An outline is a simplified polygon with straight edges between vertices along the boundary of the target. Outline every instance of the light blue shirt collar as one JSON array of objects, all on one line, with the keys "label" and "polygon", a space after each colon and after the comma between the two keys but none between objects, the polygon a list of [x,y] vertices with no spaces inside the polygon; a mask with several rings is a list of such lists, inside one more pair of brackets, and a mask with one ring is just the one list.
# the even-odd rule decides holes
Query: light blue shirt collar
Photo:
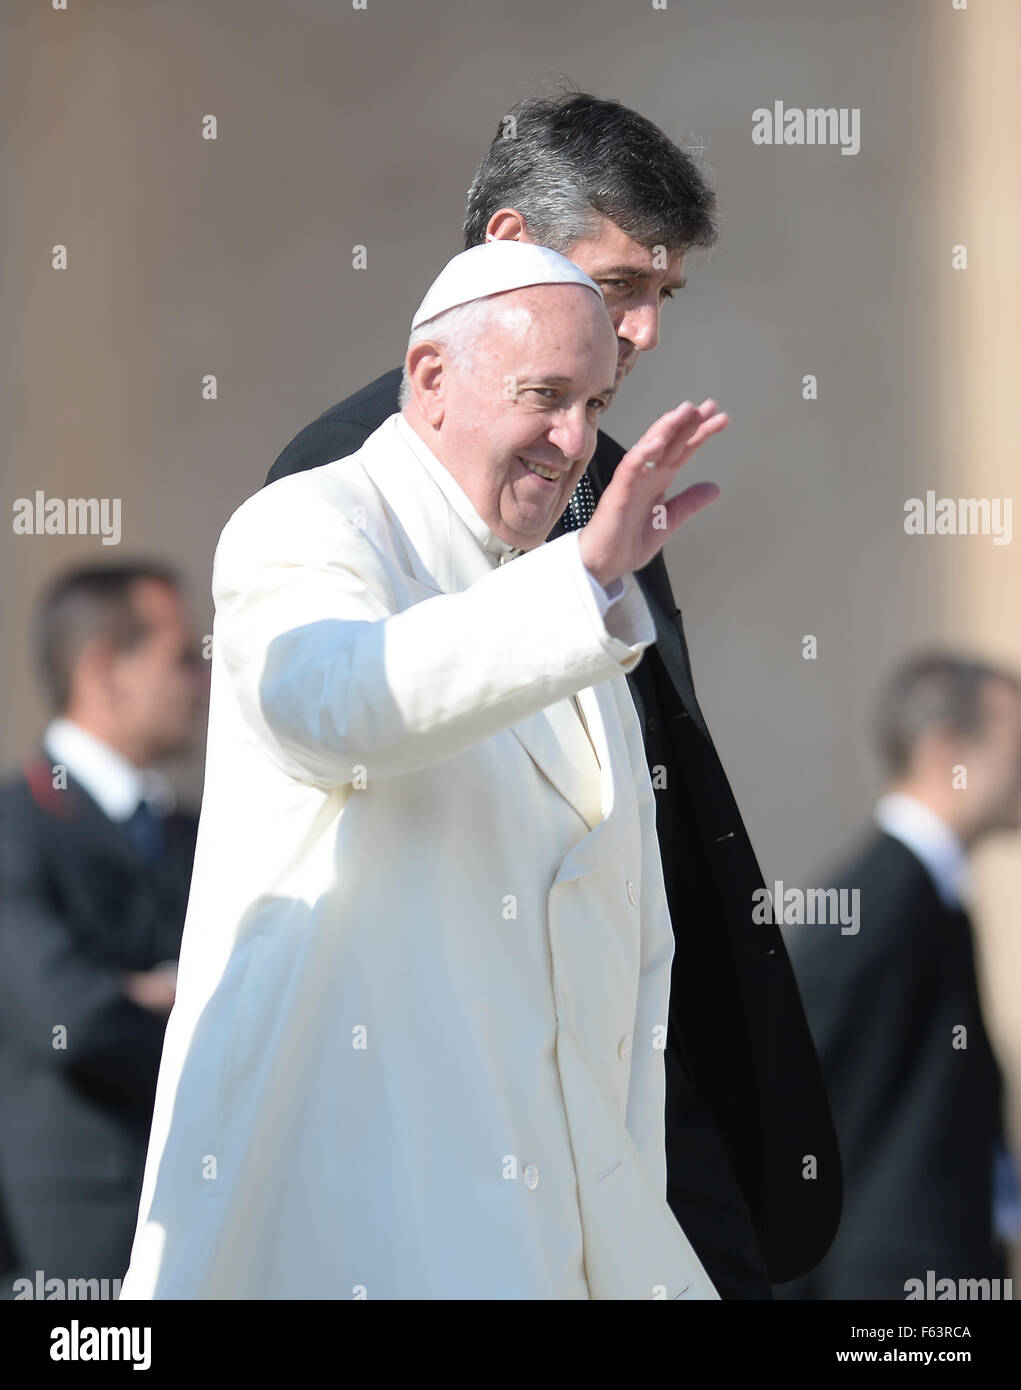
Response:
[{"label": "light blue shirt collar", "polygon": [[56,717],[46,727],[42,736],[43,745],[55,764],[63,765],[72,776],[77,779],[111,820],[124,821],[130,817],[144,798],[156,814],[166,815],[173,807],[174,795],[166,778],[153,769],[139,769],[122,754],[75,722],[64,717]]},{"label": "light blue shirt collar", "polygon": [[875,819],[880,828],[904,844],[924,865],[944,902],[951,908],[967,907],[971,899],[970,869],[966,850],[958,835],[933,811],[915,798],[902,793],[889,793],[880,798],[875,809]]}]

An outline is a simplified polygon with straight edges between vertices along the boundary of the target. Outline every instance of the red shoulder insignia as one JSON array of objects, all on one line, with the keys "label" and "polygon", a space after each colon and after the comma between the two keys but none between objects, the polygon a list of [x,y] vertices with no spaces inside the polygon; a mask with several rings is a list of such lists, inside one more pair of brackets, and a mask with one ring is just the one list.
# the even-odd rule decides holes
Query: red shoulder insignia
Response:
[{"label": "red shoulder insignia", "polygon": [[65,819],[73,817],[77,812],[75,792],[53,786],[55,766],[39,755],[23,761],[22,770],[30,792],[37,805],[46,813]]}]

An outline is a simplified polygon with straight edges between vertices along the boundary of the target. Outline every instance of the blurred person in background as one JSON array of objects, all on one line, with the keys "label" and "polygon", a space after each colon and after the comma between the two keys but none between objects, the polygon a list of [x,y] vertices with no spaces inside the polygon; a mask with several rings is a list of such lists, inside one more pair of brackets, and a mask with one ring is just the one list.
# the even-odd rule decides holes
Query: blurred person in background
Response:
[{"label": "blurred person in background", "polygon": [[53,715],[21,774],[0,788],[0,1192],[14,1268],[5,1279],[4,1297],[34,1296],[11,1290],[17,1277],[120,1279],[129,1259],[166,1020],[174,1001],[176,970],[198,824],[194,816],[175,812],[169,784],[150,764],[191,749],[199,736],[208,677],[178,579],[168,566],[145,563],[78,567],[53,582],[37,607],[33,635],[38,670]]},{"label": "blurred person in background", "polygon": [[983,663],[934,652],[911,657],[892,675],[877,707],[876,735],[887,778],[867,841],[826,884],[861,892],[857,932],[817,924],[788,928],[788,945],[826,1078],[841,1150],[845,1188],[843,1216],[832,1250],[812,1274],[786,1287],[782,1296],[815,1299],[903,1299],[942,1279],[1003,1279],[1007,1273],[1000,1235],[1010,1234],[1017,1217],[1011,1165],[1003,1140],[1000,1074],[984,1026],[969,913],[969,859],[975,847],[997,832],[1016,832],[1021,824],[1021,684],[1015,675]]}]

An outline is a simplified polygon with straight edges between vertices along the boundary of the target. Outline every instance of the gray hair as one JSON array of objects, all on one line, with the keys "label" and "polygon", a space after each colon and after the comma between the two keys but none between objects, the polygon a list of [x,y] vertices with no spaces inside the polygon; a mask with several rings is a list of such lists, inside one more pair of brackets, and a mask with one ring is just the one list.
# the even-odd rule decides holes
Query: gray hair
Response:
[{"label": "gray hair", "polygon": [[602,215],[647,249],[661,244],[670,251],[711,246],[716,242],[716,198],[704,170],[688,150],[677,145],[649,120],[619,103],[569,88],[555,96],[526,98],[504,116],[469,190],[463,231],[465,248],[484,242],[489,218],[503,206],[520,212],[531,239],[567,255],[576,242],[594,233]]}]

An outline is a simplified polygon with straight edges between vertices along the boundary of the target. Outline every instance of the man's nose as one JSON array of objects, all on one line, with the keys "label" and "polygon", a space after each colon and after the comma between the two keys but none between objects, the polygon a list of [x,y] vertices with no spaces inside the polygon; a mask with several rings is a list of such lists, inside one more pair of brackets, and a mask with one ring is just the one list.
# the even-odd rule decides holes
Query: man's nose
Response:
[{"label": "man's nose", "polygon": [[657,348],[659,341],[659,304],[652,302],[647,302],[629,309],[617,329],[617,336],[628,341],[640,352]]},{"label": "man's nose", "polygon": [[585,454],[590,444],[586,414],[583,406],[579,406],[563,413],[548,434],[548,439],[564,456],[568,463],[572,465],[579,461]]}]

